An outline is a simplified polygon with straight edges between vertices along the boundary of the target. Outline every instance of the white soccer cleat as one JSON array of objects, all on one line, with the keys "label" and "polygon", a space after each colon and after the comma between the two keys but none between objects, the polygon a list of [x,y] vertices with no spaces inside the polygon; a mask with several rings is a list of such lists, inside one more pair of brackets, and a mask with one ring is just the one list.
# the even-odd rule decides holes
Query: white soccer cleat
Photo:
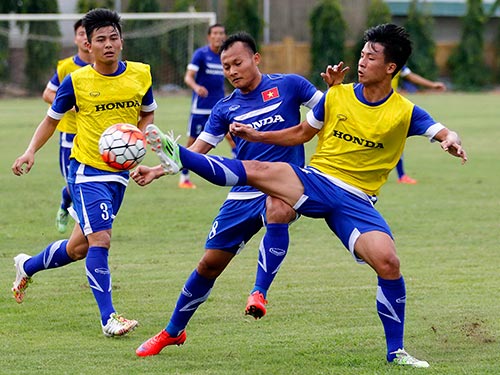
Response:
[{"label": "white soccer cleat", "polygon": [[24,263],[32,257],[28,255],[22,253],[14,257],[14,265],[16,269],[16,278],[13,283],[12,292],[15,299],[17,303],[22,303],[26,292],[27,288],[32,281],[31,277],[26,274],[24,270]]},{"label": "white soccer cleat", "polygon": [[168,174],[177,174],[182,169],[182,165],[179,154],[179,147],[177,143],[178,137],[174,139],[174,135],[172,131],[165,134],[156,126],[150,123],[145,130],[145,134],[148,144],[150,144],[152,151],[154,151],[158,157],[164,170]]},{"label": "white soccer cleat", "polygon": [[134,320],[129,320],[116,313],[112,313],[109,318],[106,325],[102,327],[103,334],[108,337],[123,336],[130,332],[134,330],[138,324],[138,321]]},{"label": "white soccer cleat", "polygon": [[410,355],[403,349],[398,349],[397,351],[389,353],[396,355],[392,363],[399,365],[415,367],[416,368],[427,368],[431,365],[426,361],[420,360]]}]

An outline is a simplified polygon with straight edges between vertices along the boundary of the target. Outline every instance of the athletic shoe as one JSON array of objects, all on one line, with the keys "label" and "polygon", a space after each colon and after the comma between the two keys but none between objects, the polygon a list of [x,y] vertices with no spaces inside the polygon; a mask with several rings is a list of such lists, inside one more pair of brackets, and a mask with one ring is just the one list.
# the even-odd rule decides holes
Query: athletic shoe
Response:
[{"label": "athletic shoe", "polygon": [[56,229],[61,233],[65,233],[66,231],[69,219],[69,212],[63,208],[59,208],[56,215],[56,222],[55,220]]},{"label": "athletic shoe", "polygon": [[26,274],[24,270],[24,263],[32,257],[28,255],[20,253],[14,259],[14,265],[16,269],[16,278],[13,283],[12,292],[15,299],[17,303],[22,303],[26,292],[27,288],[32,281],[31,277]]},{"label": "athletic shoe", "polygon": [[398,183],[405,184],[417,184],[417,180],[414,179],[405,174],[398,179]]},{"label": "athletic shoe", "polygon": [[397,351],[389,353],[396,355],[396,356],[392,362],[393,363],[399,365],[404,365],[419,368],[427,368],[430,366],[428,362],[421,360],[417,359],[414,357],[410,355],[403,349],[398,349]]},{"label": "athletic shoe", "polygon": [[180,182],[179,181],[178,187],[184,189],[196,189],[196,185],[191,182],[192,181],[187,180],[186,181]]},{"label": "athletic shoe", "polygon": [[182,166],[179,155],[179,147],[177,143],[178,137],[175,140],[172,130],[166,134],[162,133],[158,127],[150,123],[146,128],[145,134],[147,141],[150,145],[152,150],[156,153],[166,174],[176,174],[181,170]]},{"label": "athletic shoe", "polygon": [[252,315],[255,319],[259,319],[263,317],[266,313],[266,309],[265,305],[268,303],[263,294],[259,291],[255,291],[248,297],[246,306],[245,315]]},{"label": "athletic shoe", "polygon": [[116,313],[111,313],[106,325],[102,327],[103,334],[108,337],[121,336],[125,335],[130,332],[134,330],[138,324],[138,321],[134,320],[129,320]]},{"label": "athletic shoe", "polygon": [[176,345],[178,346],[183,345],[186,339],[186,333],[184,330],[179,336],[175,337],[170,336],[167,331],[163,330],[161,332],[146,341],[139,346],[136,351],[137,356],[143,357],[157,355],[165,347],[171,345]]}]

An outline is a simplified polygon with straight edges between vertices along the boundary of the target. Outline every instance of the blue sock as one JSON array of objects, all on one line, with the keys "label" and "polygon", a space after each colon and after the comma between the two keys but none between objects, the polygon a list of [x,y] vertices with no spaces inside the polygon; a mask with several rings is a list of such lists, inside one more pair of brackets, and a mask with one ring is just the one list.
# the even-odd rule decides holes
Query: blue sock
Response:
[{"label": "blue sock", "polygon": [[68,207],[71,205],[72,201],[71,197],[66,186],[64,186],[61,192],[61,208],[67,211]]},{"label": "blue sock", "polygon": [[184,167],[192,171],[213,184],[221,186],[245,186],[247,178],[245,170],[241,161],[236,159],[231,159],[219,156],[210,156],[193,152],[179,145],[180,151],[180,158]]},{"label": "blue sock", "polygon": [[273,223],[266,226],[266,232],[259,246],[259,257],[255,285],[251,293],[257,291],[261,292],[266,299],[267,292],[277,273],[287,253],[289,242],[289,225],[287,224]]},{"label": "blue sock", "polygon": [[201,304],[206,301],[216,280],[214,279],[208,279],[198,274],[197,270],[194,270],[186,282],[180,295],[173,313],[167,326],[166,327],[166,331],[173,337],[178,336],[186,327],[189,321]]},{"label": "blue sock", "polygon": [[387,350],[387,360],[390,362],[396,357],[390,353],[404,348],[404,331],[405,315],[406,293],[404,278],[402,277],[396,280],[386,280],[378,277],[377,304],[377,311],[383,325],[386,338]]},{"label": "blue sock", "polygon": [[105,326],[111,314],[115,312],[112,302],[111,292],[112,288],[111,277],[110,271],[108,265],[108,248],[94,246],[89,248],[86,260],[86,273],[90,288],[91,288],[99,309],[101,316],[102,324]]},{"label": "blue sock", "polygon": [[46,269],[56,268],[64,266],[75,261],[67,255],[66,247],[69,240],[59,240],[48,245],[43,251],[27,260],[24,264],[24,270],[28,276],[32,276],[37,272]]},{"label": "blue sock", "polygon": [[404,169],[403,161],[403,157],[402,155],[396,166],[397,174],[398,174],[398,178],[400,178],[405,174]]}]

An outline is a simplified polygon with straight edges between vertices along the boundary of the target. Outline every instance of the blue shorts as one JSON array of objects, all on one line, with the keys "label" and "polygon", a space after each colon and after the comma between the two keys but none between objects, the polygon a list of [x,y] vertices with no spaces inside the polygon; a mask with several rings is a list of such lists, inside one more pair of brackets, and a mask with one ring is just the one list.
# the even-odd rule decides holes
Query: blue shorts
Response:
[{"label": "blue shorts", "polygon": [[388,224],[374,206],[376,199],[351,186],[345,185],[342,181],[331,178],[311,167],[302,168],[291,165],[304,186],[304,194],[294,208],[299,213],[311,218],[324,218],[328,226],[337,236],[356,259],[361,262],[354,252],[354,244],[361,234],[372,231],[381,231],[393,237]]},{"label": "blue shorts", "polygon": [[66,182],[69,170],[69,166],[71,150],[75,134],[71,133],[60,132],[60,138],[59,145],[60,145],[59,152],[59,160],[60,172]]},{"label": "blue shorts", "polygon": [[235,200],[229,199],[225,201],[221,207],[218,215],[213,221],[211,229],[206,241],[205,249],[214,249],[227,251],[236,254],[240,252],[248,241],[265,225],[266,195],[263,195],[256,198],[244,200]]},{"label": "blue shorts", "polygon": [[[125,184],[115,181],[97,181],[92,179],[92,176],[87,177],[88,182],[75,182],[79,179],[75,176],[78,168],[82,168],[82,164],[78,163],[75,159],[71,159],[69,172],[68,185],[73,202],[72,210],[72,216],[79,224],[85,236],[90,234],[105,230],[111,229],[114,219],[118,212],[123,200],[126,188]],[[86,169],[96,170],[95,169],[85,165]]]},{"label": "blue shorts", "polygon": [[187,135],[194,138],[197,138],[203,130],[207,121],[208,121],[209,115],[209,114],[205,115],[191,114],[188,123]]}]

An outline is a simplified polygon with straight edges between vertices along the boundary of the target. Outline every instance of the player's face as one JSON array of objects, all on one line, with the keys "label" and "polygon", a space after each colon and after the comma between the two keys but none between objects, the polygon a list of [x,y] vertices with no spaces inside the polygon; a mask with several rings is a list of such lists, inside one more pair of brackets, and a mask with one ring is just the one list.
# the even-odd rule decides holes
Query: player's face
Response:
[{"label": "player's face", "polygon": [[75,35],[74,42],[80,51],[87,52],[88,52],[88,48],[86,43],[87,41],[87,37],[84,26],[81,26],[77,28]]},{"label": "player's face", "polygon": [[226,35],[224,27],[213,27],[211,30],[210,34],[208,36],[208,43],[213,51],[217,52],[225,39],[226,39]]},{"label": "player's face", "polygon": [[260,55],[257,53],[253,54],[253,52],[241,42],[235,42],[226,50],[221,53],[221,60],[225,77],[235,88],[239,88],[243,93],[247,93],[255,89],[260,82],[261,75],[258,66],[260,59]]},{"label": "player's face", "polygon": [[109,65],[116,63],[119,59],[123,44],[123,41],[117,29],[111,26],[108,26],[97,29],[93,31],[91,41],[87,45],[94,58],[96,63],[99,63]]},{"label": "player's face", "polygon": [[366,42],[362,50],[360,58],[358,62],[358,81],[366,86],[378,83],[385,80],[392,80],[392,72],[394,71],[396,64],[385,61],[384,47],[378,43],[372,43]]}]

